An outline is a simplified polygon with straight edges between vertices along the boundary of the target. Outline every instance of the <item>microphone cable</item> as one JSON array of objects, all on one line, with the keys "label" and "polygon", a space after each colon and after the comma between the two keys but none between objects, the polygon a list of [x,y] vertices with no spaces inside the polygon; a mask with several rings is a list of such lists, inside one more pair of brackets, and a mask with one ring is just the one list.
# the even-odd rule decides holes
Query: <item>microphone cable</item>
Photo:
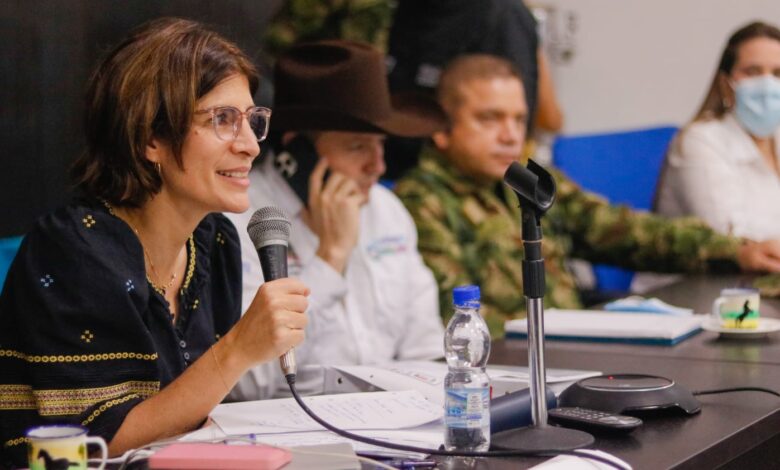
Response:
[{"label": "microphone cable", "polygon": [[296,374],[286,374],[285,378],[294,399],[304,412],[313,420],[328,430],[340,436],[362,443],[401,451],[451,457],[551,457],[559,455],[568,455],[586,458],[608,465],[619,470],[626,470],[623,466],[603,457],[582,452],[550,449],[550,450],[527,451],[521,450],[477,451],[450,451],[442,449],[434,449],[398,444],[359,435],[337,428],[316,415],[303,401],[295,388]]},{"label": "microphone cable", "polygon": [[766,388],[760,387],[735,387],[733,388],[715,389],[709,390],[705,390],[693,391],[692,395],[696,396],[727,393],[752,391],[759,392],[767,393],[775,396],[780,397],[780,393],[774,390]]}]

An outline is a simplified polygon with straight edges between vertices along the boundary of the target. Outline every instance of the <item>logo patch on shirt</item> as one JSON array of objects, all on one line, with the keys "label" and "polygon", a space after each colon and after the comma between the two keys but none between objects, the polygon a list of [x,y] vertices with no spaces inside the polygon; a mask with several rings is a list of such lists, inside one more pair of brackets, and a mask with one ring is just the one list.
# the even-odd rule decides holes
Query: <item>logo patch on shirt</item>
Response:
[{"label": "logo patch on shirt", "polygon": [[373,241],[366,246],[366,251],[371,259],[378,260],[387,255],[393,255],[406,252],[408,249],[405,237],[401,236],[387,236]]}]

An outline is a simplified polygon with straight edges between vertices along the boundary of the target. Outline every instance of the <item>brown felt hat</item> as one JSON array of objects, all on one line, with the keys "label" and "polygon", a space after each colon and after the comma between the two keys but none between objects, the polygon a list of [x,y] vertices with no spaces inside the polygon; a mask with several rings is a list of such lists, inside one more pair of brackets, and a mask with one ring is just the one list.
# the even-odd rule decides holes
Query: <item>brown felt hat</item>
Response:
[{"label": "brown felt hat", "polygon": [[272,119],[270,125],[272,131],[339,131],[383,133],[409,137],[427,136],[446,128],[446,116],[435,100],[424,95],[415,93],[390,95],[382,54],[368,45],[344,40],[329,40],[296,45],[277,60],[274,73],[275,93]]}]

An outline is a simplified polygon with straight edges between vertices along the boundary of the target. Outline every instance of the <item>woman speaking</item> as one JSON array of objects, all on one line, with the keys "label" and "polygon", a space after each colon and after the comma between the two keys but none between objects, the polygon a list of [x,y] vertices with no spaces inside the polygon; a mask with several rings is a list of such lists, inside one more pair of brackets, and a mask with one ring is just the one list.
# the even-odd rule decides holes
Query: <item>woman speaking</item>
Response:
[{"label": "woman speaking", "polygon": [[241,317],[241,263],[236,228],[218,212],[240,212],[248,209],[248,172],[267,131],[271,111],[254,105],[252,96],[260,80],[252,63],[235,45],[197,23],[178,19],[160,19],[140,27],[107,55],[91,77],[87,93],[85,122],[87,149],[73,167],[79,200],[39,220],[25,238],[10,271],[0,301],[0,441],[4,462],[25,466],[25,430],[37,424],[80,424],[108,441],[111,455],[198,427],[248,367],[276,358],[303,340],[308,289],[293,278],[264,283],[245,315]]}]

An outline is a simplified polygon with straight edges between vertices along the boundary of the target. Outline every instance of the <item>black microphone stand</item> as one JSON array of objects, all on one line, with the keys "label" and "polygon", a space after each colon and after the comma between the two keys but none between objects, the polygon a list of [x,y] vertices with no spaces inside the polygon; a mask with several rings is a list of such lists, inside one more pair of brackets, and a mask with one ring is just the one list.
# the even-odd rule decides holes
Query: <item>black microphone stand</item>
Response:
[{"label": "black microphone stand", "polygon": [[514,161],[504,174],[504,182],[516,192],[521,207],[522,235],[524,247],[524,258],[522,263],[523,279],[523,292],[526,298],[528,330],[528,344],[530,391],[533,425],[523,428],[509,430],[494,434],[491,438],[491,446],[496,449],[535,450],[570,450],[588,446],[594,442],[594,437],[585,432],[547,425],[546,383],[544,359],[543,300],[545,292],[545,273],[541,247],[542,241],[541,218],[554,202],[556,188],[552,176],[541,166],[529,159],[527,168]]}]

